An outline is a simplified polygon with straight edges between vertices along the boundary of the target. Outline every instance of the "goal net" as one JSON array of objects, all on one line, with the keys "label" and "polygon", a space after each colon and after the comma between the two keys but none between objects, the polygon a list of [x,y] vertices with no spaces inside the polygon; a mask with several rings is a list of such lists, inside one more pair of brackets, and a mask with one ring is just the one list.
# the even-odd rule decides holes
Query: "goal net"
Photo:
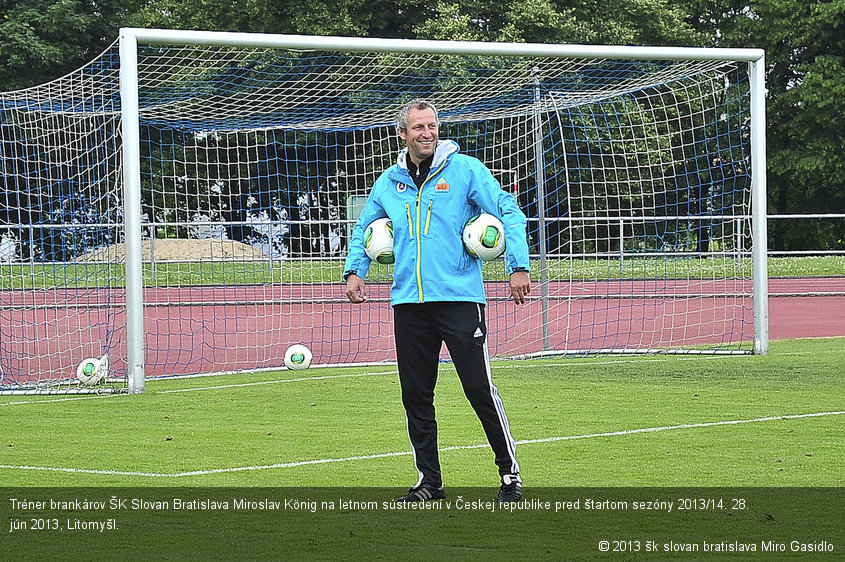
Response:
[{"label": "goal net", "polygon": [[[567,47],[328,38],[214,33],[123,30],[123,37],[91,64],[52,83],[0,95],[0,142],[4,183],[0,208],[0,391],[99,392],[122,388],[127,378],[281,368],[286,347],[303,342],[313,351],[315,365],[384,362],[394,360],[389,289],[392,267],[374,265],[368,277],[369,302],[359,306],[347,303],[340,282],[349,234],[376,176],[393,163],[401,146],[393,124],[398,107],[413,97],[425,97],[439,107],[441,134],[487,165],[528,216],[534,290],[526,306],[508,302],[504,263],[486,263],[490,353],[501,358],[573,353],[765,353],[765,294],[752,251],[766,253],[752,196],[764,161],[752,152],[754,83],[748,74],[755,55],[745,51],[619,49],[581,55]],[[109,355],[109,376],[95,385],[79,385],[74,371],[81,359]]]}]

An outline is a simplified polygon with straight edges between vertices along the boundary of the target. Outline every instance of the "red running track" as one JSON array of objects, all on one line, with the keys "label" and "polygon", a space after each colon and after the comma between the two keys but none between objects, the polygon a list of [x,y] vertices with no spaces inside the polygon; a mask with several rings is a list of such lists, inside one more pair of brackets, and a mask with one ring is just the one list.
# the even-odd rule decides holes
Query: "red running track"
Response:
[{"label": "red running track", "polygon": [[[145,290],[146,314],[145,322],[146,370],[150,376],[279,366],[284,349],[291,343],[304,342],[310,346],[318,363],[393,361],[391,311],[387,302],[389,286],[368,285],[370,302],[358,306],[346,303],[341,284],[300,286],[249,286],[175,289],[152,288]],[[686,345],[724,346],[736,350],[739,341],[751,341],[753,318],[749,281],[642,281],[622,280],[598,283],[554,283],[549,289],[548,336],[552,347],[571,351],[628,348],[642,349]],[[72,372],[81,357],[101,355],[101,341],[111,342],[112,364],[117,372],[125,371],[125,319],[123,290],[96,290],[0,291],[0,365],[8,371],[62,374]],[[845,335],[845,278],[769,279],[769,312],[770,340]],[[520,307],[504,299],[507,287],[500,283],[488,285],[489,304],[487,311],[491,354],[508,355],[537,352],[543,350],[542,309],[537,286],[530,302]],[[505,328],[518,324],[524,327],[520,334],[507,333]],[[91,343],[79,347],[80,333]]]}]

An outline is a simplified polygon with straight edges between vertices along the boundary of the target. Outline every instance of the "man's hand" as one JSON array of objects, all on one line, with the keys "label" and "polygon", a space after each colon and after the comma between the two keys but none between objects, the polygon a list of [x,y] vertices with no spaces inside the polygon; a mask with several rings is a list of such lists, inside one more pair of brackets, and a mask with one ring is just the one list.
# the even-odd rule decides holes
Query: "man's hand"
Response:
[{"label": "man's hand", "polygon": [[347,277],[346,296],[351,303],[361,303],[366,301],[364,281],[356,275],[352,274]]},{"label": "man's hand", "polygon": [[523,304],[527,295],[530,293],[531,285],[530,274],[526,271],[518,271],[511,274],[509,278],[509,282],[510,296],[516,304]]}]

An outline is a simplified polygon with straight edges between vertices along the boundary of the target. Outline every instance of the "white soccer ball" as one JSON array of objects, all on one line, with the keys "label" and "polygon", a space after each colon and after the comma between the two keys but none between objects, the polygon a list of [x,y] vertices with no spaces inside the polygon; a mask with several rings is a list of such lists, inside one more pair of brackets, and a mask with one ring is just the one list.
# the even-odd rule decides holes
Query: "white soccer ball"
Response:
[{"label": "white soccer ball", "polygon": [[295,344],[288,347],[284,356],[284,363],[287,368],[293,370],[297,370],[306,369],[310,367],[313,357],[312,353],[307,346],[300,344]]},{"label": "white soccer ball", "polygon": [[105,373],[101,368],[101,364],[100,359],[94,358],[88,358],[79,363],[76,372],[76,376],[79,384],[86,386],[92,386],[98,383],[103,377]]},{"label": "white soccer ball", "polygon": [[365,251],[372,261],[385,265],[392,264],[396,261],[393,249],[393,228],[392,221],[387,218],[381,218],[374,221],[365,229],[364,236],[364,245]]},{"label": "white soccer ball", "polygon": [[470,219],[466,224],[463,231],[463,244],[469,254],[484,261],[496,260],[504,253],[506,247],[504,233],[504,226],[498,218],[488,213],[482,213]]}]

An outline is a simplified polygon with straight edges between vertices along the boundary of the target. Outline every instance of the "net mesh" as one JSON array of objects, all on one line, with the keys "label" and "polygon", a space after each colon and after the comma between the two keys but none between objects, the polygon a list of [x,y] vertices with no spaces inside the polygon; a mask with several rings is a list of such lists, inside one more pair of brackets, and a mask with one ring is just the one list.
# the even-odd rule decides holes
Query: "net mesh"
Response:
[{"label": "net mesh", "polygon": [[[486,264],[490,353],[500,357],[563,352],[649,352],[672,349],[748,352],[751,336],[749,85],[744,65],[729,61],[584,59],[296,50],[185,45],[140,45],[138,51],[146,373],[151,376],[281,367],[286,346],[304,342],[314,352],[315,364],[390,361],[394,358],[388,297],[391,267],[374,265],[368,280],[370,302],[359,307],[346,303],[340,280],[350,230],[376,177],[393,163],[401,146],[393,124],[397,110],[407,99],[425,97],[439,108],[442,133],[487,165],[528,216],[535,288],[530,303],[519,308],[507,301],[506,275],[501,261]],[[61,387],[78,389],[73,372],[81,359],[109,354],[112,379],[126,377],[125,254],[118,49],[115,44],[87,67],[49,84],[1,95],[0,132],[4,186],[0,224],[0,371],[3,388]]]}]

